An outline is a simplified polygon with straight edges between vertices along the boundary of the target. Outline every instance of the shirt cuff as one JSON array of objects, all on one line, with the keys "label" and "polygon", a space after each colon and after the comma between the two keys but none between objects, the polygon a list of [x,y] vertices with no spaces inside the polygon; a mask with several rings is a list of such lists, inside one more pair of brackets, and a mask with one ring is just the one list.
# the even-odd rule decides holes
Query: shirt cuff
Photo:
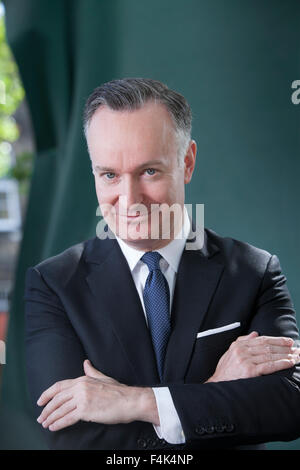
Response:
[{"label": "shirt cuff", "polygon": [[163,439],[169,443],[174,444],[181,444],[185,443],[185,436],[175,407],[168,387],[156,387],[152,389],[155,396],[160,422],[160,426],[153,425],[157,435],[161,439]]}]

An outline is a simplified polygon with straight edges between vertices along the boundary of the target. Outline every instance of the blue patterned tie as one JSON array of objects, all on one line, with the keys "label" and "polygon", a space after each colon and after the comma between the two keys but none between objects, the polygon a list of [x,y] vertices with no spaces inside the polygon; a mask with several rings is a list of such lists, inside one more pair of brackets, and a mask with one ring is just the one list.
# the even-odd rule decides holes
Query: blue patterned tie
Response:
[{"label": "blue patterned tie", "polygon": [[161,256],[158,252],[146,252],[141,259],[148,267],[150,272],[146,280],[143,297],[154,349],[156,356],[158,370],[161,382],[162,381],[164,364],[166,349],[171,329],[169,309],[170,303],[170,296],[168,283],[160,268],[159,263]]}]

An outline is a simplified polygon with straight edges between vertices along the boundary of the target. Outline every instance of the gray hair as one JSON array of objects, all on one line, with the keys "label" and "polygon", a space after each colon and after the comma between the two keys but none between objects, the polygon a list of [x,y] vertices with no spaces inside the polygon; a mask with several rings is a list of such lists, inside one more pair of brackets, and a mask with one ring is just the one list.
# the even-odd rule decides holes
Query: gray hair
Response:
[{"label": "gray hair", "polygon": [[156,102],[164,105],[167,109],[172,119],[174,125],[178,146],[178,161],[180,166],[183,166],[185,155],[191,138],[192,120],[191,108],[185,98],[180,94],[170,89],[164,84],[157,80],[141,78],[127,78],[108,82],[96,88],[88,98],[85,105],[83,119],[84,134],[87,135],[87,131],[91,120],[94,114],[99,107],[104,105],[113,110],[138,110],[148,102]]}]

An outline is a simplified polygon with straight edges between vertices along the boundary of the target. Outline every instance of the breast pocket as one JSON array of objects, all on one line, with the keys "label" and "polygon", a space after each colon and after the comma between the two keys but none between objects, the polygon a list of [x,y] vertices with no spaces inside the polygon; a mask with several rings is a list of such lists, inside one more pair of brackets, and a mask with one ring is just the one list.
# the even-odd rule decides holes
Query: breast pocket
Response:
[{"label": "breast pocket", "polygon": [[194,348],[185,382],[191,382],[202,383],[212,376],[221,357],[229,348],[232,342],[234,342],[241,333],[241,325],[240,324],[232,324],[230,328],[224,328],[222,327],[200,332],[198,338],[196,336]]},{"label": "breast pocket", "polygon": [[219,348],[229,343],[234,341],[240,335],[241,329],[241,322],[235,322],[229,324],[199,332],[196,337],[195,350],[213,347],[215,348]]}]

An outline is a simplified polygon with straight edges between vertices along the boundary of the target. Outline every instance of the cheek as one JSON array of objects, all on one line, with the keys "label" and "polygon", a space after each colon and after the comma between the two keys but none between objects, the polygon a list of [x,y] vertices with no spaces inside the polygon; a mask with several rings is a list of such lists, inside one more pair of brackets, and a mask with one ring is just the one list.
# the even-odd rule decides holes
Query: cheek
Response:
[{"label": "cheek", "polygon": [[114,191],[109,188],[105,187],[100,181],[96,179],[95,182],[95,188],[99,204],[102,203],[113,203],[114,196],[113,195]]},{"label": "cheek", "polygon": [[96,183],[95,184],[95,188],[98,201],[99,205],[102,201],[103,197],[103,193],[100,188],[100,185]]},{"label": "cheek", "polygon": [[154,184],[153,183],[146,188],[144,194],[148,196],[148,198],[159,203],[167,203],[171,205],[175,202],[179,202],[181,200],[182,190],[181,186],[183,186],[179,184],[180,179],[176,175],[171,175],[163,180],[159,181]]},{"label": "cheek", "polygon": [[170,203],[175,202],[180,202],[182,198],[184,184],[183,183],[183,178],[182,174],[178,172],[174,172],[168,179],[168,182],[166,186],[166,193]]}]

